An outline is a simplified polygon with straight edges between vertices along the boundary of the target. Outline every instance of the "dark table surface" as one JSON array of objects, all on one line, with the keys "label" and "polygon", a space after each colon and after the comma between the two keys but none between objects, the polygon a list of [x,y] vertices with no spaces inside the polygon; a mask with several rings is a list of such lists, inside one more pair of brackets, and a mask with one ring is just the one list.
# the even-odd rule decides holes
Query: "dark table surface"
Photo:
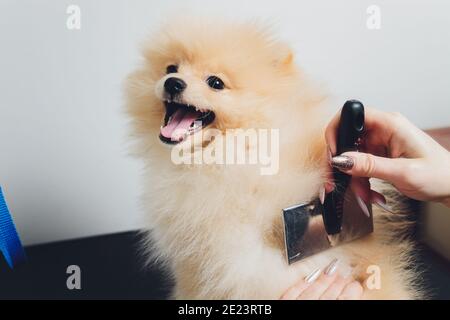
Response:
[{"label": "dark table surface", "polygon": [[[3,259],[0,259],[0,299],[110,299],[166,299],[172,284],[160,266],[154,265],[144,268],[143,259],[139,251],[139,237],[137,232],[122,233],[26,247],[28,262],[14,270],[10,270]],[[422,266],[424,281],[433,291],[433,297],[437,299],[450,299],[450,264],[439,257],[423,246],[418,255],[418,259]],[[68,290],[65,282],[69,276],[66,272],[68,265],[78,265],[81,270],[81,290]]]},{"label": "dark table surface", "polygon": [[[63,299],[163,299],[167,298],[171,284],[164,275],[163,270],[156,265],[144,268],[144,260],[139,251],[139,242],[140,238],[137,232],[128,232],[126,233],[114,234],[26,247],[27,263],[20,266],[16,269],[10,270],[4,260],[0,258],[0,298]],[[68,290],[65,282],[70,275],[66,273],[69,265],[76,265],[80,267],[81,273],[81,290]]]}]

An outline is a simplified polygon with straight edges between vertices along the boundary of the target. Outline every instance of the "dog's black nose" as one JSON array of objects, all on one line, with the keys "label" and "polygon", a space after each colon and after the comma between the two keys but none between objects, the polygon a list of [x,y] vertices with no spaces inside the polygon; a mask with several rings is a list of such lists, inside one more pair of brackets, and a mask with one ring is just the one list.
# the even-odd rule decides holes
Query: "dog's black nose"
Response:
[{"label": "dog's black nose", "polygon": [[171,77],[166,80],[164,84],[165,91],[172,96],[174,96],[181,93],[186,87],[187,86],[185,82],[181,79],[179,78]]}]

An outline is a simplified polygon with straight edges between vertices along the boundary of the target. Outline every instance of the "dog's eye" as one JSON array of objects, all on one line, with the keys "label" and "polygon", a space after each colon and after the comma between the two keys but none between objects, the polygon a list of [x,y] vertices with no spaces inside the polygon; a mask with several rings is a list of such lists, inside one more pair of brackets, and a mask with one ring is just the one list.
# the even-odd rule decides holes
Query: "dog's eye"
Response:
[{"label": "dog's eye", "polygon": [[176,65],[169,65],[168,67],[167,65],[166,72],[168,74],[173,73],[177,73],[178,71],[178,66]]},{"label": "dog's eye", "polygon": [[209,76],[206,81],[209,86],[214,89],[221,90],[225,88],[225,84],[224,83],[221,79],[216,76]]}]

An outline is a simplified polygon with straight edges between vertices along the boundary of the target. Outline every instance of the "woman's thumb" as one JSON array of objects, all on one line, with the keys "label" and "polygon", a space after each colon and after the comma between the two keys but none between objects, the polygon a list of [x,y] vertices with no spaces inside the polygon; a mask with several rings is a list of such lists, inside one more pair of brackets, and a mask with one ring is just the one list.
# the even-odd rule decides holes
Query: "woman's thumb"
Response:
[{"label": "woman's thumb", "polygon": [[398,158],[394,159],[375,156],[371,154],[359,152],[347,152],[337,156],[333,157],[331,162],[332,166],[350,175],[360,177],[378,178],[389,181],[394,182],[403,175],[411,159]]}]

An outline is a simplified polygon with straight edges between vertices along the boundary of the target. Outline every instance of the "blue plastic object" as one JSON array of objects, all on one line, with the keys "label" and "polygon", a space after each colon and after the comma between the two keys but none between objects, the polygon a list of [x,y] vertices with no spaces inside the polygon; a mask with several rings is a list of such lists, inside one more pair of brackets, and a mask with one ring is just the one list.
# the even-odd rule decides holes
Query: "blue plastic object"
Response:
[{"label": "blue plastic object", "polygon": [[19,237],[5,201],[1,187],[0,190],[0,250],[3,254],[9,266],[12,268],[25,261],[26,259],[25,253]]}]

